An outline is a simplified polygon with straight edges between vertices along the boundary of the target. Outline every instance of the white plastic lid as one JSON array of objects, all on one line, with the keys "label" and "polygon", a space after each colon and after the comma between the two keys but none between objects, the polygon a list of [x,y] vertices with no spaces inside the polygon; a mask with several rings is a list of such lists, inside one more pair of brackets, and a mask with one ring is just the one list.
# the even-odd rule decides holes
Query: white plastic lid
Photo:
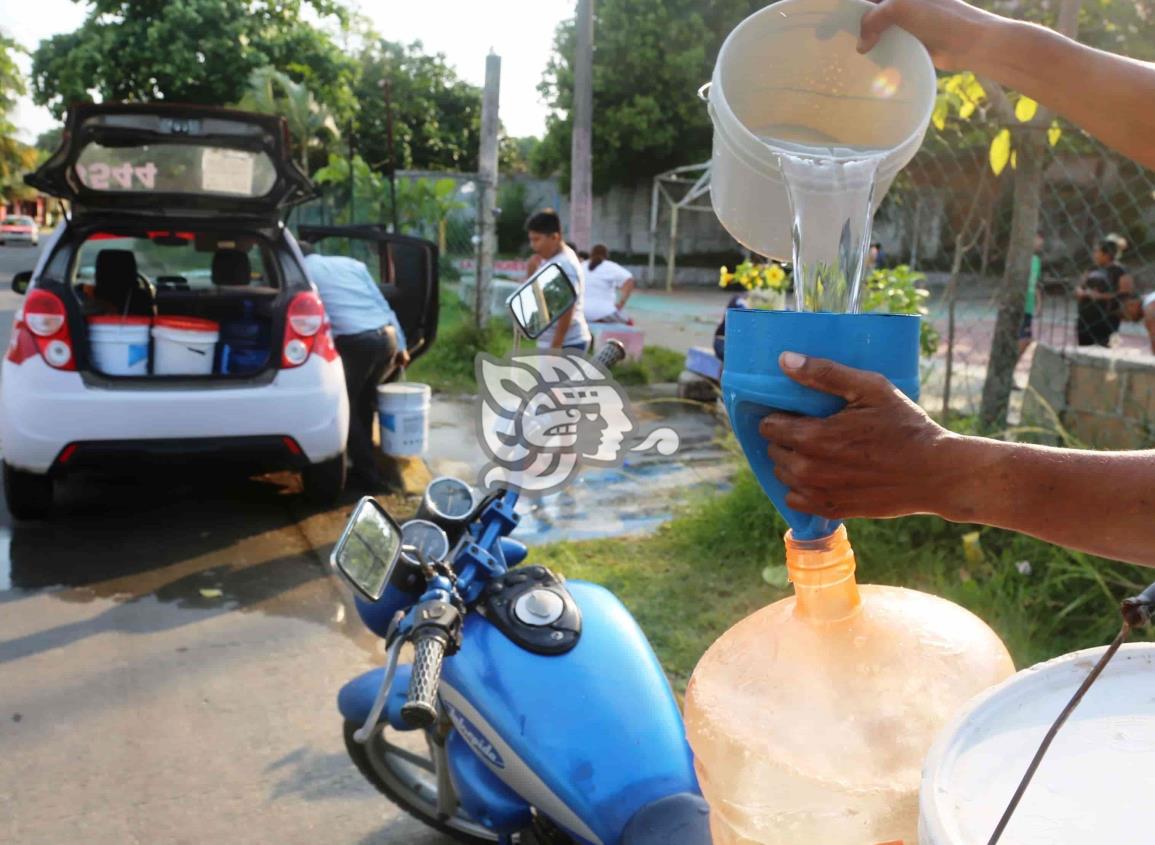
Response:
[{"label": "white plastic lid", "polygon": [[[1059,733],[1035,775],[1001,840],[1006,845],[1068,845],[1144,841],[1149,827],[1151,798],[1155,777],[1155,643],[1128,644],[1119,651]],[[925,763],[920,796],[920,843],[926,845],[973,845],[987,842],[1044,735],[1104,651],[1102,647],[1069,654],[1024,670],[976,699],[939,737]]]}]

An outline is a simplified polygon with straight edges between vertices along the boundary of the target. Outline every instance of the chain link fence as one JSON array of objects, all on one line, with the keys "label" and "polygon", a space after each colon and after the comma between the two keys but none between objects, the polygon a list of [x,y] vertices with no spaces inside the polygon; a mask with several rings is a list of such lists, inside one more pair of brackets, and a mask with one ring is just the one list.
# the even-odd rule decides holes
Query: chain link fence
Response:
[{"label": "chain link fence", "polygon": [[[1134,321],[1142,296],[1155,290],[1155,174],[1114,153],[1068,125],[1058,143],[1044,147],[1039,218],[1041,275],[1035,297],[1030,339],[1024,329],[1014,329],[1025,348],[1016,368],[1010,422],[1045,423],[1069,439],[1089,445],[1133,447],[1153,444],[1149,420],[1155,416],[1155,358],[1143,320]],[[897,180],[875,219],[875,239],[884,244],[883,265],[907,263],[927,276],[929,317],[938,329],[942,340],[926,371],[922,403],[934,413],[978,414],[1004,285],[1016,285],[1027,302],[1028,278],[1004,279],[1016,199],[1015,170],[1009,165],[997,177],[990,167],[987,138],[965,127],[931,134],[921,151]],[[1082,302],[1075,297],[1090,272],[1104,273],[1094,262],[1095,247],[1107,236],[1118,236],[1123,247],[1118,259],[1134,282],[1138,297],[1128,302]],[[1084,423],[1079,414],[1122,419],[1128,435]],[[1107,348],[1079,346],[1080,313],[1085,343],[1088,331]],[[1081,362],[1103,362],[1093,375],[1080,373]],[[1023,397],[1027,396],[1027,418],[1022,417]],[[1112,283],[1122,274],[1111,270]],[[1049,384],[1065,378],[1066,385]]]}]

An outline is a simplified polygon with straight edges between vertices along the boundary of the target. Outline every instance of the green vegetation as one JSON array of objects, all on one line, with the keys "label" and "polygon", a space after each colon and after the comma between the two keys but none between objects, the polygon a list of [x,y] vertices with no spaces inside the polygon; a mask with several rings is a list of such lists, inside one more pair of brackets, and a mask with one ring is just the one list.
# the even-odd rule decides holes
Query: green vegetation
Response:
[{"label": "green vegetation", "polygon": [[630,386],[676,381],[684,366],[685,355],[668,348],[659,346],[645,346],[640,361],[624,361],[614,367],[613,376],[620,384]]},{"label": "green vegetation", "polygon": [[436,391],[450,393],[476,393],[476,382],[474,372],[474,360],[478,351],[485,351],[497,356],[507,354],[512,347],[512,329],[501,320],[495,320],[483,331],[474,326],[470,309],[460,301],[455,290],[442,289],[438,333],[432,348],[407,370],[408,380],[430,384]]},{"label": "green vegetation", "polygon": [[[913,517],[898,520],[852,521],[847,526],[857,556],[859,582],[898,585],[938,594],[966,607],[988,622],[1005,641],[1019,668],[1069,651],[1107,643],[1119,628],[1118,600],[1141,590],[1154,576],[1149,569],[1101,560],[1006,531],[985,528],[972,538],[973,526],[955,525],[934,517]],[[782,537],[786,527],[748,469],[740,470],[732,490],[689,504],[653,537],[562,543],[534,550],[534,561],[550,566],[570,577],[598,582],[615,592],[636,616],[675,685],[682,690],[701,654],[725,629],[754,610],[787,595]]]},{"label": "green vegetation", "polygon": [[[452,393],[475,393],[474,360],[478,351],[485,351],[496,356],[508,354],[513,348],[512,329],[504,320],[493,320],[485,331],[481,331],[474,326],[470,309],[460,301],[455,290],[444,289],[442,293],[438,335],[433,347],[407,371],[407,379],[430,384],[437,391]],[[624,385],[638,385],[675,381],[682,369],[684,356],[665,347],[645,347],[641,361],[620,363],[614,370],[614,378]]]}]

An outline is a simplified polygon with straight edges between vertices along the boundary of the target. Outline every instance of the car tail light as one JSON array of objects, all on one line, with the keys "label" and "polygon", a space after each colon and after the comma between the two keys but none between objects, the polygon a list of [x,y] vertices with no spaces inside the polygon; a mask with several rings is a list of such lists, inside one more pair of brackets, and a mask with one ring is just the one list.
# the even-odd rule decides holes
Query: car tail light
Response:
[{"label": "car tail light", "polygon": [[303,365],[316,346],[319,351],[331,345],[323,306],[318,296],[311,291],[295,295],[288,307],[282,358],[282,368],[293,368]]},{"label": "car tail light", "polygon": [[23,307],[17,315],[13,338],[7,358],[17,364],[28,358],[32,348],[36,349],[46,362],[54,368],[64,370],[76,370],[76,364],[63,301],[55,294],[45,290],[33,290],[28,293]]}]

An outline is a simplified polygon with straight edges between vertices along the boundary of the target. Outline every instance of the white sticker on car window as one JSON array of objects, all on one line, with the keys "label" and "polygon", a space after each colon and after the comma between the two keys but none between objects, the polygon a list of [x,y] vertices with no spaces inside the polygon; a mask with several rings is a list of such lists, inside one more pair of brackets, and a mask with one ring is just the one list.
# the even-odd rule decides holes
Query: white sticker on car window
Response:
[{"label": "white sticker on car window", "polygon": [[202,153],[201,168],[202,190],[207,193],[214,193],[253,196],[254,155],[246,151],[212,148],[205,148]]}]

